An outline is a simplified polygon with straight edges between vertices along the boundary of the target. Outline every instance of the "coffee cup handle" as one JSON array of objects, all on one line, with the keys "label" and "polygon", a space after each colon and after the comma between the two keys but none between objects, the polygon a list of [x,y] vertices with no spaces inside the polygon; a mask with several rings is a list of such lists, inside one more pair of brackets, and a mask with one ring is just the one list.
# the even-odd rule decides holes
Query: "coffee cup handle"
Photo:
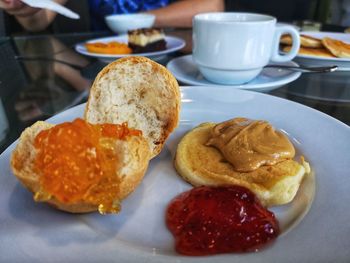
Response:
[{"label": "coffee cup handle", "polygon": [[[276,62],[286,62],[292,60],[298,53],[300,46],[300,39],[299,32],[294,28],[290,26],[280,26],[276,28],[274,39],[274,44],[273,51],[271,59],[271,61]],[[280,39],[283,34],[287,34],[291,35],[292,39],[292,45],[291,50],[287,53],[282,55],[279,53],[279,49]]]}]

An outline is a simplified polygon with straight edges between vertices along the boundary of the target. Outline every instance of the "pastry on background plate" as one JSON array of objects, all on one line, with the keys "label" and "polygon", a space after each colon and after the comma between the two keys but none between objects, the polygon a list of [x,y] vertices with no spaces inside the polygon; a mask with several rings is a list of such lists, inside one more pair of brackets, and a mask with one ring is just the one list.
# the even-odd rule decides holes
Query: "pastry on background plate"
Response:
[{"label": "pastry on background plate", "polygon": [[344,42],[339,40],[334,39],[327,37],[326,37],[322,39],[322,43],[327,50],[335,56],[341,58],[350,58],[350,44]]},{"label": "pastry on background plate", "polygon": [[[308,48],[300,47],[298,53],[300,55],[314,56],[321,57],[336,58],[328,49],[324,48]],[[291,46],[286,46],[282,48],[282,51],[287,52],[288,52],[291,50]]]},{"label": "pastry on background plate", "polygon": [[154,28],[144,28],[140,29],[132,30],[128,31],[128,44],[131,49],[132,49],[133,53],[145,53],[152,52],[161,51],[166,49],[166,46],[165,35],[162,29]]},{"label": "pastry on background plate", "polygon": [[[322,43],[320,39],[305,35],[300,34],[300,44],[302,47],[313,48],[321,48],[323,47]],[[283,35],[280,40],[280,43],[286,45],[292,45],[292,39],[290,35]]]},{"label": "pastry on background plate", "polygon": [[267,206],[286,204],[293,199],[305,174],[310,173],[310,168],[307,162],[302,158],[301,163],[293,160],[295,152],[293,145],[283,133],[276,130],[265,121],[254,121],[244,118],[236,118],[219,124],[213,123],[204,123],[196,127],[185,135],[181,140],[177,149],[174,164],[177,171],[185,180],[195,186],[208,186],[239,185],[247,188],[254,192],[263,204]]}]

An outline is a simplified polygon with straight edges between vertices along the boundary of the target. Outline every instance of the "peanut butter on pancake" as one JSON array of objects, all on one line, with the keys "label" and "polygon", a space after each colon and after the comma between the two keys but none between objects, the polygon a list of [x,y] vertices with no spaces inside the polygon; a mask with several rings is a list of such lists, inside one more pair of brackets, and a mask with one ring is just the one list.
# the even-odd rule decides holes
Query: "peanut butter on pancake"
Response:
[{"label": "peanut butter on pancake", "polygon": [[231,163],[236,171],[243,172],[249,172],[255,170],[264,165],[273,165],[284,160],[293,158],[295,154],[295,150],[294,147],[285,134],[274,129],[268,122],[259,120],[252,120],[244,118],[236,118],[216,125],[211,132],[211,137],[205,145],[217,147],[216,148],[220,151],[227,161]]},{"label": "peanut butter on pancake", "polygon": [[[298,54],[303,55],[312,56],[325,57],[334,58],[335,56],[326,49],[324,48],[306,48],[300,47],[299,50]],[[285,52],[289,52],[291,48],[290,46],[286,46],[281,49]]]},{"label": "peanut butter on pancake", "polygon": [[253,191],[264,205],[269,206],[285,204],[291,201],[294,197],[305,174],[310,173],[310,166],[302,159],[301,164],[291,159],[285,159],[273,165],[264,165],[250,172],[240,172],[235,170],[233,166],[223,155],[217,148],[205,145],[212,136],[211,133],[215,123],[203,123],[186,134],[181,140],[177,149],[174,164],[177,171],[185,180],[195,186],[200,186],[205,185],[209,186],[230,185],[238,185],[243,186]]},{"label": "peanut butter on pancake", "polygon": [[[300,42],[302,47],[313,48],[321,48],[323,47],[322,43],[320,39],[305,35],[300,35]],[[292,45],[292,39],[290,35],[283,35],[281,38],[280,43],[283,44],[288,45]]]},{"label": "peanut butter on pancake", "polygon": [[341,58],[350,58],[350,44],[345,43],[345,42],[327,37],[326,37],[322,39],[322,44],[335,56]]}]

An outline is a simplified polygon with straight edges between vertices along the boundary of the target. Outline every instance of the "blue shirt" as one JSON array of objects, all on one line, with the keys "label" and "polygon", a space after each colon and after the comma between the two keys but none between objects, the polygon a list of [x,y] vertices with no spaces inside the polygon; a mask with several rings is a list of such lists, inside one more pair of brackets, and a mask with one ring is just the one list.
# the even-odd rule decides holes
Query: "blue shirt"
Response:
[{"label": "blue shirt", "polygon": [[136,13],[142,11],[146,11],[155,9],[163,7],[169,4],[170,0],[89,0],[90,14],[91,20],[92,30],[100,30],[107,29],[104,20],[104,16],[112,14],[119,14]]}]

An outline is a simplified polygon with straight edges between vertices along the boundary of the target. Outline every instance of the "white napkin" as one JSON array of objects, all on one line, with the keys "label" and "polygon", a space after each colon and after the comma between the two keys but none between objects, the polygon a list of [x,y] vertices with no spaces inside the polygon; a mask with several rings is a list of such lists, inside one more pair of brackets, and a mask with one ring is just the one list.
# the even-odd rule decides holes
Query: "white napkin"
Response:
[{"label": "white napkin", "polygon": [[79,19],[80,17],[78,14],[63,6],[51,0],[21,0],[21,1],[29,6],[36,8],[48,9],[56,12],[62,15],[72,19]]}]

